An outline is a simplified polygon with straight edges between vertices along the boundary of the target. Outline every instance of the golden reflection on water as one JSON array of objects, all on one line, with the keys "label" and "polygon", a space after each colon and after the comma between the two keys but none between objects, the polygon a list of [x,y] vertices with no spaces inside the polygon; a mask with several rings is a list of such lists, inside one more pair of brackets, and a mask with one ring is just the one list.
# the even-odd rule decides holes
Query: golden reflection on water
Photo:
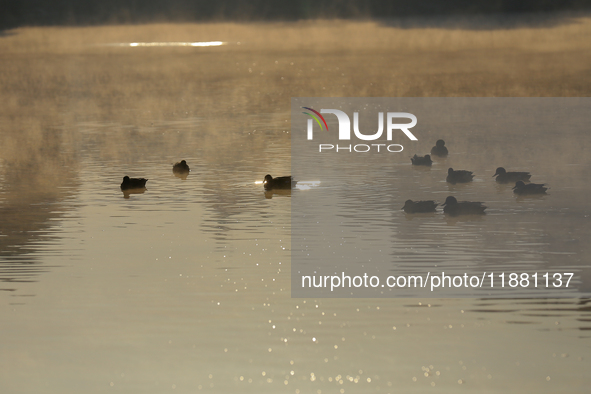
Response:
[{"label": "golden reflection on water", "polygon": [[[325,22],[320,23],[165,25],[79,28],[24,28],[1,38],[0,107],[0,347],[0,388],[6,392],[102,392],[106,389],[143,393],[172,390],[222,392],[386,392],[437,388],[500,391],[582,391],[589,383],[586,353],[589,309],[586,300],[319,300],[290,298],[290,195],[273,194],[270,200],[257,182],[267,174],[290,175],[289,99],[293,96],[549,96],[587,95],[591,54],[588,41],[589,19],[548,28],[478,31],[437,28],[400,29],[373,22]],[[213,48],[167,47],[98,47],[104,42],[193,42],[204,41],[242,42]],[[456,151],[468,156],[474,143],[491,147],[473,155],[503,155],[495,136],[473,135],[453,141]],[[538,171],[556,179],[553,188],[568,190],[580,181],[561,177],[551,162],[561,158],[549,148],[540,153],[550,158]],[[525,223],[516,230],[522,234],[582,231],[566,218],[533,230]],[[146,192],[123,199],[119,185],[123,176],[149,178]],[[382,219],[394,226],[424,224],[419,217],[408,222],[396,202],[393,214]],[[183,158],[191,165],[191,174],[185,181],[172,175],[172,164]],[[589,173],[585,154],[574,154],[575,167],[582,178]],[[478,161],[475,171],[489,182],[495,166]],[[407,162],[413,178],[428,179],[440,170],[414,171]],[[553,147],[558,152],[578,152],[572,140]],[[566,237],[555,237],[563,249],[576,248]],[[318,189],[288,191],[309,194],[331,183],[323,178]],[[524,155],[522,150],[511,150],[510,159]],[[503,242],[512,238],[498,229]],[[585,208],[585,199],[573,203]]]},{"label": "golden reflection on water", "polygon": [[211,41],[207,42],[140,42],[124,43],[120,43],[104,44],[108,46],[131,47],[213,47],[217,46],[226,45],[227,43],[220,41]]}]

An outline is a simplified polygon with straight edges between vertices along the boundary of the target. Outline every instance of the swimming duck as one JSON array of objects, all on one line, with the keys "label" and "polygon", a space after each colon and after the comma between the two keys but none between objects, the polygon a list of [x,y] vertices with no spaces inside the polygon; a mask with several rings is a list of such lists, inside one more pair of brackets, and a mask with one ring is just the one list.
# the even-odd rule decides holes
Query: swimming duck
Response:
[{"label": "swimming duck", "polygon": [[421,156],[417,156],[416,153],[411,159],[412,165],[417,165],[430,166],[432,165],[432,161],[430,155]]},{"label": "swimming duck", "polygon": [[467,183],[472,181],[474,176],[473,172],[465,170],[453,170],[453,168],[449,168],[448,171],[448,175],[446,179],[447,182],[452,184],[461,183]]},{"label": "swimming duck", "polygon": [[463,215],[475,215],[484,214],[484,211],[487,207],[480,202],[465,202],[467,201],[458,202],[456,198],[452,196],[448,196],[444,204],[442,204],[444,207],[444,213],[448,214],[452,216]]},{"label": "swimming duck", "polygon": [[273,189],[290,189],[296,185],[297,181],[293,180],[292,176],[283,176],[274,178],[270,175],[266,175],[263,182],[264,188],[268,190]]},{"label": "swimming duck", "polygon": [[532,183],[526,184],[522,181],[517,181],[513,188],[514,194],[521,195],[529,195],[542,194],[546,194],[547,187],[543,184],[536,184]]},{"label": "swimming duck", "polygon": [[493,177],[497,177],[495,182],[502,183],[511,183],[515,182],[520,181],[528,182],[531,176],[530,172],[508,172],[502,167],[498,167]]},{"label": "swimming duck", "polygon": [[409,199],[405,203],[405,205],[401,208],[407,213],[422,213],[435,212],[435,208],[439,205],[433,201],[429,200],[425,201],[413,201]]},{"label": "swimming duck", "polygon": [[134,189],[145,188],[145,185],[148,180],[143,178],[129,178],[128,176],[124,176],[122,184],[121,182],[121,189],[123,190]]},{"label": "swimming duck", "polygon": [[448,155],[448,150],[445,146],[445,141],[441,139],[437,140],[436,144],[431,150],[431,155],[442,157],[447,157]]},{"label": "swimming duck", "polygon": [[188,165],[185,160],[181,160],[183,161],[178,162],[173,165],[173,173],[176,173],[181,174],[190,172],[190,169]]}]

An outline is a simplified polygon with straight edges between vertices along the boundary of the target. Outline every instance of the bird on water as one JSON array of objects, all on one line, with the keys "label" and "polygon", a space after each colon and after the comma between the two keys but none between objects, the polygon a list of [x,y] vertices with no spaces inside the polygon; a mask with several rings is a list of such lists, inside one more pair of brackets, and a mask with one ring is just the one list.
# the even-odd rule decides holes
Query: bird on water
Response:
[{"label": "bird on water", "polygon": [[149,179],[141,178],[130,178],[129,176],[125,176],[122,183],[121,184],[121,189],[123,190],[134,189],[145,188],[145,185],[148,180]]},{"label": "bird on water", "polygon": [[178,173],[183,174],[181,173],[186,173],[190,172],[190,169],[188,165],[185,160],[181,160],[183,161],[178,162],[173,165],[173,173]]},{"label": "bird on water", "polygon": [[430,156],[431,155],[419,156],[415,154],[411,159],[411,161],[412,165],[421,166],[431,166],[433,162]]},{"label": "bird on water", "polygon": [[452,216],[463,215],[480,215],[485,213],[484,211],[487,207],[480,202],[472,202],[464,201],[458,202],[456,198],[452,196],[448,196],[444,204],[442,204],[444,207],[444,213],[448,214]]},{"label": "bird on water", "polygon": [[537,195],[546,194],[547,187],[545,187],[545,184],[538,184],[532,183],[526,184],[522,181],[517,181],[513,189],[514,194],[521,196],[526,195]]},{"label": "bird on water", "polygon": [[437,203],[431,200],[421,201],[413,201],[409,199],[405,203],[401,209],[406,213],[424,213],[435,212],[436,208],[438,205]]},{"label": "bird on water", "polygon": [[292,176],[283,176],[274,178],[269,174],[265,176],[263,183],[264,188],[268,190],[275,189],[290,189],[296,185],[297,181],[293,180]]},{"label": "bird on water", "polygon": [[529,172],[508,172],[502,167],[498,167],[493,177],[496,177],[496,182],[504,184],[505,183],[511,183],[521,181],[525,182],[529,182],[531,175]]},{"label": "bird on water", "polygon": [[447,157],[448,155],[448,150],[446,146],[445,148],[445,141],[441,139],[437,140],[436,144],[431,150],[431,155],[441,157]]},{"label": "bird on water", "polygon": [[473,172],[465,170],[453,170],[453,168],[449,168],[448,171],[448,175],[446,179],[447,182],[452,184],[461,183],[465,183],[472,182],[473,178],[474,177]]},{"label": "bird on water", "polygon": [[175,176],[184,180],[187,178],[190,173],[190,169],[188,165],[185,160],[181,160],[183,161],[178,162],[173,165],[173,167],[172,171]]}]

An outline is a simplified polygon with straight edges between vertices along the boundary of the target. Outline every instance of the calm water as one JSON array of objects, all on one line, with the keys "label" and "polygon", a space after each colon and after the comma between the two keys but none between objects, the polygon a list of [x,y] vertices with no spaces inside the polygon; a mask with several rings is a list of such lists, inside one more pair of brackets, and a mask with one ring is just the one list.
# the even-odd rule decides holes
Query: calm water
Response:
[{"label": "calm water", "polygon": [[[587,241],[590,237],[588,196],[591,190],[587,182],[591,161],[579,148],[590,145],[588,110],[591,100],[584,98],[352,98],[342,99],[296,98],[292,104],[292,167],[298,179],[321,179],[321,186],[310,192],[294,194],[292,205],[293,247],[292,283],[298,296],[329,296],[402,297],[411,295],[447,297],[578,297],[590,295],[589,261],[591,254]],[[329,131],[316,128],[312,142],[306,138],[306,117],[299,108],[306,105],[316,108],[338,108],[348,114],[359,111],[360,129],[368,135],[377,129],[377,112],[403,109],[416,115],[418,123],[412,130],[419,140],[411,141],[398,130],[388,142],[385,137],[375,141],[337,140],[338,126],[335,115],[325,114]],[[486,285],[470,290],[463,287],[418,291],[407,288],[370,287],[302,290],[301,275],[373,275],[384,284],[387,275],[421,275],[425,278],[428,272],[433,276],[466,274],[479,278],[486,272]],[[442,213],[443,207],[431,214],[406,214],[400,210],[406,200],[435,200],[441,205],[450,194],[459,200],[480,201],[487,205],[487,215],[451,217]],[[547,184],[548,195],[514,197],[513,184],[498,184],[493,177],[498,166],[532,172],[531,182]],[[433,166],[412,166],[409,158],[415,153],[426,154],[441,136],[451,151],[447,158],[434,158]],[[401,144],[405,147],[400,153],[379,152],[355,153],[341,148],[353,145],[364,151],[364,143]],[[509,273],[538,275],[538,288],[534,290],[534,277],[528,289],[507,284]],[[448,168],[474,171],[474,182],[451,184],[446,181]],[[545,292],[542,276],[551,271],[549,287]],[[555,273],[562,273],[562,285],[552,279]],[[508,275],[503,289],[499,276],[504,271]],[[340,146],[340,151],[325,148],[328,144]],[[494,272],[496,285],[491,288],[490,277]],[[567,287],[567,273],[573,277]]]},{"label": "calm water", "polygon": [[[36,127],[27,118],[3,118],[4,145],[0,167],[0,390],[9,393],[161,393],[165,392],[356,393],[440,390],[448,392],[586,392],[591,380],[588,373],[591,320],[589,300],[563,299],[291,299],[290,270],[291,201],[295,193],[325,192],[333,187],[329,178],[314,189],[266,195],[259,183],[265,174],[286,175],[291,171],[289,100],[270,108],[272,93],[285,88],[279,80],[265,86],[250,78],[244,58],[260,56],[275,67],[275,59],[289,71],[291,57],[262,50],[251,56],[228,46],[221,57],[239,59],[232,89],[208,74],[211,91],[198,98],[209,112],[197,110],[153,115],[160,107],[158,91],[150,93],[153,107],[108,106],[99,117],[94,107],[77,107],[87,97],[71,91],[60,93],[71,109],[50,125],[40,123],[40,137],[28,136],[25,146],[11,133]],[[480,222],[447,222],[441,216],[409,218],[400,209],[406,197],[398,194],[403,185],[391,186],[392,200],[380,206],[378,227],[389,231],[396,248],[413,239],[418,249],[400,257],[408,264],[427,264],[433,261],[431,246],[441,239],[469,238],[449,245],[449,250],[469,263],[474,256],[493,259],[509,250],[526,262],[556,250],[571,259],[588,259],[588,213],[577,184],[589,178],[589,160],[583,155],[590,137],[575,141],[569,136],[553,160],[570,154],[569,163],[576,167],[576,177],[561,178],[550,161],[521,160],[520,146],[493,153],[541,175],[556,190],[543,199],[517,203],[507,190],[497,190],[491,177],[495,169],[480,160],[473,170],[481,176],[467,195],[490,195],[490,214]],[[411,168],[407,158],[392,170],[394,179],[425,185],[421,199],[449,186],[440,183],[448,165],[435,165],[429,172]],[[448,161],[461,167],[474,146],[493,143],[497,135],[484,142],[476,135],[456,146]],[[563,208],[559,191],[577,187],[572,199],[573,217],[560,215],[545,224],[535,215],[544,210],[557,215]],[[149,178],[146,192],[125,197],[119,188],[123,175]],[[184,181],[171,174],[172,163],[185,158],[193,171]],[[485,243],[473,227],[493,226]],[[374,189],[357,190],[359,200],[375,198]],[[14,155],[8,147],[14,139],[22,154]],[[243,101],[258,88],[260,101]],[[64,61],[77,71],[80,59]],[[486,246],[479,254],[473,252],[474,243]],[[327,66],[324,76],[330,79],[335,69]],[[502,230],[514,226],[517,238]],[[426,139],[422,148],[429,149],[433,141]],[[106,104],[96,97],[97,107]],[[351,226],[359,224],[352,215]]]}]

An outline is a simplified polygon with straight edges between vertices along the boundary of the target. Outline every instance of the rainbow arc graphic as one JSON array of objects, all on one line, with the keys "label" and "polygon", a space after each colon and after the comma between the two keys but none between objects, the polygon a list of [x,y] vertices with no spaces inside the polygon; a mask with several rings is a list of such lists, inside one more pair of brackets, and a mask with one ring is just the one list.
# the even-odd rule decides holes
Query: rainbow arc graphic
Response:
[{"label": "rainbow arc graphic", "polygon": [[314,113],[303,112],[303,114],[305,114],[313,118],[319,125],[322,131],[323,129],[322,123],[320,121],[321,119],[328,132],[328,127],[326,122],[323,116],[317,111],[311,108],[307,107],[300,107],[310,111]]}]

